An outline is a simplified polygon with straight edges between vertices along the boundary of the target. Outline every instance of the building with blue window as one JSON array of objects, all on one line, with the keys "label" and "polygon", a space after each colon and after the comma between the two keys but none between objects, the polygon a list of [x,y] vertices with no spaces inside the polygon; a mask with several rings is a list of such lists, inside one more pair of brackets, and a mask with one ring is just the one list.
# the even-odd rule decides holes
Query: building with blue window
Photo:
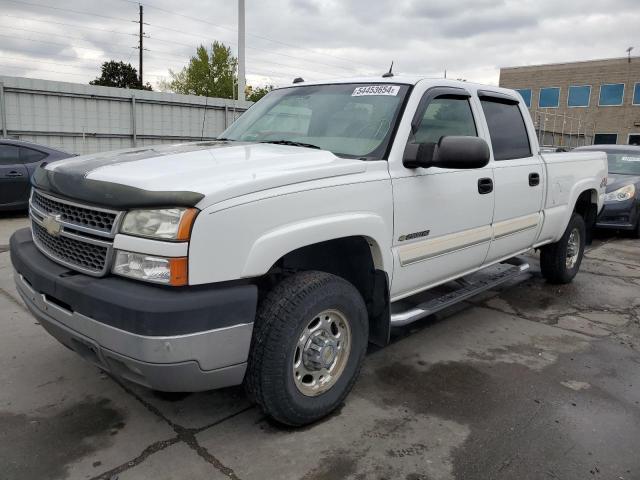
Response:
[{"label": "building with blue window", "polygon": [[606,59],[565,63],[501,68],[499,86],[517,89],[530,111],[538,129],[543,131],[540,136],[544,144],[569,147],[576,146],[574,136],[580,137],[580,144],[593,143],[640,144],[640,57]]}]

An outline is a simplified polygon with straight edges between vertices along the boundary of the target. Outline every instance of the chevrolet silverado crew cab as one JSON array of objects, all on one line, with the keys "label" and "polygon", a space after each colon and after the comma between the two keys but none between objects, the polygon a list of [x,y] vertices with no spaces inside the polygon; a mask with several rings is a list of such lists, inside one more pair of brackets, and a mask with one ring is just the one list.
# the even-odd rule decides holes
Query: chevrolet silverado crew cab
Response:
[{"label": "chevrolet silverado crew cab", "polygon": [[406,324],[509,279],[529,267],[518,255],[534,247],[541,250],[541,272],[550,282],[569,283],[579,270],[587,232],[604,203],[607,169],[604,152],[540,154],[533,124],[521,97],[512,90],[453,81],[389,76],[318,83],[299,83],[273,91],[249,109],[215,141],[138,148],[76,157],[42,166],[35,171],[30,206],[31,228],[17,231],[10,241],[17,288],[26,304],[44,328],[66,346],[113,375],[161,391],[200,391],[244,383],[249,394],[269,415],[284,424],[303,425],[325,416],[343,401],[356,380],[368,343],[387,344],[392,326]]}]

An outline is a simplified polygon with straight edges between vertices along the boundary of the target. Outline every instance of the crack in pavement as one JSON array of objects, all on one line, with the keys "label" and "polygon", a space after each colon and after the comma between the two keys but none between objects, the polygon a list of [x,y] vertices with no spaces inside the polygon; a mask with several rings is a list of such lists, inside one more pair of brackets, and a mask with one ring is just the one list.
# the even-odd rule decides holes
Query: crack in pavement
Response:
[{"label": "crack in pavement", "polygon": [[91,480],[110,480],[116,475],[125,471],[143,462],[151,455],[165,449],[170,446],[183,441],[188,447],[195,451],[197,455],[211,465],[217,470],[232,480],[242,480],[235,473],[232,468],[226,466],[206,449],[197,442],[196,435],[205,430],[224,422],[253,408],[253,406],[246,407],[223,418],[202,427],[194,428],[187,428],[175,423],[168,418],[156,407],[141,397],[115,377],[110,376],[114,382],[118,384],[125,392],[132,396],[142,404],[148,411],[157,416],[167,423],[175,432],[176,436],[168,440],[159,441],[147,447],[138,457],[110,470],[92,478]]},{"label": "crack in pavement", "polygon": [[162,440],[154,443],[145,448],[139,456],[121,465],[99,475],[91,478],[91,480],[109,480],[117,477],[117,475],[125,471],[138,465],[147,459],[151,455],[179,442],[180,438],[177,436],[167,440]]},{"label": "crack in pavement", "polygon": [[28,313],[30,313],[29,312],[25,305],[20,302],[14,298],[11,294],[4,289],[0,287],[0,296],[2,296],[19,308]]}]

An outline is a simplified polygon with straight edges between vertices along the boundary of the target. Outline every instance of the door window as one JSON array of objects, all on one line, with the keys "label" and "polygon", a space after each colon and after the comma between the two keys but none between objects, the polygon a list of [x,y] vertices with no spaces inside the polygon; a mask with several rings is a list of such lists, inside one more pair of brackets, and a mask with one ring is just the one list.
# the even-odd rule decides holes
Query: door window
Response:
[{"label": "door window", "polygon": [[27,164],[34,163],[42,160],[47,157],[47,154],[33,149],[24,147],[20,147],[20,159],[22,163]]},{"label": "door window", "polygon": [[18,156],[18,147],[11,145],[0,145],[0,166],[7,165],[14,165],[20,163]]},{"label": "door window", "polygon": [[473,116],[469,102],[467,98],[439,97],[432,100],[426,108],[419,127],[415,134],[414,143],[438,143],[443,136],[455,135],[456,136],[477,136],[477,132]]},{"label": "door window", "polygon": [[510,102],[502,101],[489,97],[481,98],[481,102],[488,126],[495,160],[505,160],[531,157],[531,150],[528,136],[524,120],[518,104]]}]

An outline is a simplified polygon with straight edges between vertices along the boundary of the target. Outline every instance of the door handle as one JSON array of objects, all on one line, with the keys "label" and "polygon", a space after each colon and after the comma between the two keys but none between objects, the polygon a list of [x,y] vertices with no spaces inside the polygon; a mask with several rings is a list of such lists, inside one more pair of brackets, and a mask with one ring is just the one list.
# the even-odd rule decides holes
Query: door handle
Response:
[{"label": "door handle", "polygon": [[11,177],[9,178],[18,177],[22,177],[23,175],[23,174],[17,171],[10,171],[4,176],[7,177]]},{"label": "door handle", "polygon": [[481,194],[487,194],[492,192],[493,190],[493,182],[491,178],[480,178],[478,181],[478,192]]},{"label": "door handle", "polygon": [[532,173],[530,173],[528,178],[529,180],[529,186],[535,186],[539,185],[540,181],[540,176],[538,173],[534,172]]}]

